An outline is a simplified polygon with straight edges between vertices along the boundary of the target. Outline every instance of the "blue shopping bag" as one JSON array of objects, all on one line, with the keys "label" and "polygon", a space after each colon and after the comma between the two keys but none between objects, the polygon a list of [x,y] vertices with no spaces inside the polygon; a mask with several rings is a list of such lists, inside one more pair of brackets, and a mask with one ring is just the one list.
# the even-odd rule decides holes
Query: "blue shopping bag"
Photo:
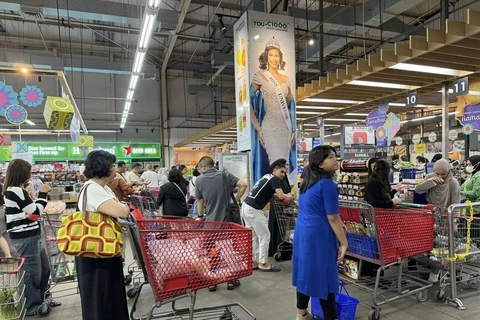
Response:
[{"label": "blue shopping bag", "polygon": [[[339,280],[339,292],[335,296],[336,299],[337,313],[339,320],[354,320],[356,312],[357,306],[360,302],[355,298],[350,296],[344,285],[343,281]],[[323,311],[320,304],[320,299],[312,297],[311,300],[311,310],[312,314],[318,318],[323,319]]]}]

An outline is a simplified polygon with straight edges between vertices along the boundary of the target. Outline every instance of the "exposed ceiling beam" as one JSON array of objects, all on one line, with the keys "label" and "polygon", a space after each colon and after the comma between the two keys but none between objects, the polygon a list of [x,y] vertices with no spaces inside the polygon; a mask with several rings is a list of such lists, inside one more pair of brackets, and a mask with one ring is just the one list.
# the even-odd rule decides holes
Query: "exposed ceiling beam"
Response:
[{"label": "exposed ceiling beam", "polygon": [[[222,2],[220,6],[220,8],[228,9],[240,12],[243,12],[244,8],[243,6],[231,3],[228,3]],[[191,3],[193,4],[197,4],[202,5],[215,7],[217,6],[219,1],[217,0],[192,0]]]}]

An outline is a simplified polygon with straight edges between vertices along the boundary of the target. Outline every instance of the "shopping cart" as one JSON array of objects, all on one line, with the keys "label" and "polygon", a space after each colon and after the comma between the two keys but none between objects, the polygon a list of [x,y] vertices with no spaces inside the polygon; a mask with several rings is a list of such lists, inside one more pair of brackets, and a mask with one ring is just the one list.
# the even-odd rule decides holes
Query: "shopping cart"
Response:
[{"label": "shopping cart", "polygon": [[25,287],[24,282],[24,273],[22,269],[24,262],[24,258],[0,258],[0,319],[19,320],[23,320],[26,312],[25,306],[26,300],[24,296]]},{"label": "shopping cart", "polygon": [[[369,320],[379,320],[382,305],[406,296],[415,295],[420,302],[426,301],[428,290],[433,284],[412,274],[404,272],[404,266],[409,258],[431,251],[433,247],[433,235],[434,217],[429,206],[422,209],[415,208],[409,209],[400,208],[392,209],[383,209],[375,208],[364,202],[340,201],[340,215],[346,226],[349,246],[347,257],[358,259],[357,281],[344,276],[344,281],[373,294],[373,307],[369,314]],[[374,276],[361,277],[362,271],[362,264],[366,261],[378,267]],[[398,270],[393,270],[393,266],[398,266]]]},{"label": "shopping cart", "polygon": [[277,261],[282,261],[283,259],[282,254],[287,252],[291,253],[293,249],[294,232],[297,218],[298,214],[298,209],[296,203],[292,201],[287,203],[288,202],[278,201],[277,200],[272,202],[278,226],[279,233],[282,241],[277,247],[277,251],[274,255],[274,259]]},{"label": "shopping cart", "polygon": [[[161,217],[156,217],[152,219],[140,220],[129,225],[132,243],[132,250],[145,274],[145,280],[137,287],[135,298],[130,313],[131,319],[188,319],[199,318],[207,320],[248,319],[257,319],[239,303],[234,303],[207,308],[195,309],[196,294],[198,290],[251,275],[252,271],[252,253],[251,230],[233,223],[207,222],[193,220],[165,219]],[[153,290],[156,302],[152,306],[146,316],[137,315],[137,305],[142,287],[149,283]],[[190,298],[190,307],[182,309],[176,308],[175,302],[183,298]],[[171,310],[160,313],[154,313],[156,309],[169,303],[173,304]]]},{"label": "shopping cart", "polygon": [[[74,257],[66,255],[58,249],[57,233],[62,223],[59,218],[53,219],[48,214],[40,216],[39,222],[41,229],[41,243],[47,254],[50,268],[50,289],[44,303],[44,309],[45,311],[50,304],[53,297],[52,294],[57,298],[78,294],[78,288],[76,282],[76,271]],[[53,289],[60,284],[65,284],[59,289]]]},{"label": "shopping cart", "polygon": [[[480,202],[474,203],[453,204],[449,207],[447,212],[436,217],[435,234],[435,247],[429,260],[429,264],[435,269],[439,270],[439,286],[435,293],[435,300],[442,302],[447,301],[461,310],[465,309],[463,302],[458,298],[457,285],[465,285],[469,288],[475,290],[480,288],[480,217],[474,216],[474,208],[480,207]],[[446,296],[446,287],[450,284],[451,294],[450,298]]]},{"label": "shopping cart", "polygon": [[145,196],[141,196],[133,195],[128,198],[130,198],[130,202],[134,208],[138,209],[142,213],[143,217],[151,217],[155,216],[160,215],[159,209],[154,198],[152,198]]}]

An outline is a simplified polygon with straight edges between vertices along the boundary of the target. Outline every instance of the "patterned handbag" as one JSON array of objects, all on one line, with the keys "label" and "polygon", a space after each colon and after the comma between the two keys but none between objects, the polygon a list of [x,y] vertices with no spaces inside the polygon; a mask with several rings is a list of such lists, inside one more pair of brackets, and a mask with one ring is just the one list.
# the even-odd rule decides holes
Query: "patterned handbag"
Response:
[{"label": "patterned handbag", "polygon": [[80,210],[66,216],[62,217],[62,224],[57,233],[58,247],[60,251],[68,255],[93,258],[109,258],[118,256],[122,254],[123,242],[122,226],[110,216],[97,212],[91,212],[85,211],[87,204],[87,195],[86,190],[88,185],[79,193],[81,194],[83,190],[84,197],[82,202],[84,211]]}]

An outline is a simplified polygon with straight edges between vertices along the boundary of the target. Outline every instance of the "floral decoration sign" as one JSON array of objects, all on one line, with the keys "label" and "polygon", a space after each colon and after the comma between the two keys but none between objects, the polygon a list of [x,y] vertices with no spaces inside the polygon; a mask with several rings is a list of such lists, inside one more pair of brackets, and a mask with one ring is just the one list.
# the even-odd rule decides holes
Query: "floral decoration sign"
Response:
[{"label": "floral decoration sign", "polygon": [[457,109],[456,117],[458,121],[462,124],[463,128],[462,130],[464,134],[468,135],[475,131],[480,131],[480,104],[476,104],[474,105],[468,105],[463,108],[463,115],[459,116],[459,113]]},{"label": "floral decoration sign", "polygon": [[375,130],[380,127],[384,125],[385,121],[387,120],[387,116],[386,113],[382,113],[378,108],[370,112],[366,119],[366,123],[367,125]]},{"label": "floral decoration sign", "polygon": [[44,99],[44,94],[41,90],[41,89],[35,86],[26,86],[21,90],[20,95],[20,99],[24,105],[31,108],[32,107],[37,107],[43,103]]},{"label": "floral decoration sign", "polygon": [[17,92],[14,91],[12,86],[10,85],[6,85],[4,81],[0,81],[0,114],[1,116],[5,116],[5,111],[10,105],[14,105],[18,104],[18,96]]}]

